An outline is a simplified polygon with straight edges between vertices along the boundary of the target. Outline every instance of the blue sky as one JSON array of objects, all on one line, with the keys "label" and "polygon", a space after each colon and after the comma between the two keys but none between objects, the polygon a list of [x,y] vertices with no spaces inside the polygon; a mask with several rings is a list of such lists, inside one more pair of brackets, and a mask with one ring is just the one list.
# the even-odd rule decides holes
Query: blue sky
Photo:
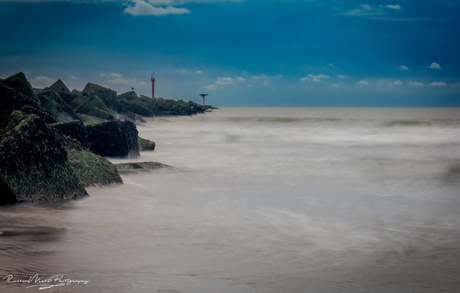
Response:
[{"label": "blue sky", "polygon": [[0,0],[0,23],[3,33],[0,49],[0,77],[5,77],[20,71],[24,72],[35,87],[45,87],[60,78],[72,89],[82,89],[89,80],[111,88],[121,93],[133,88],[140,94],[150,95],[150,74],[156,75],[156,95],[169,98],[200,101],[199,93],[209,93],[208,102],[218,106],[460,106],[460,0],[381,0],[377,1],[327,0],[176,0],[88,1]]}]

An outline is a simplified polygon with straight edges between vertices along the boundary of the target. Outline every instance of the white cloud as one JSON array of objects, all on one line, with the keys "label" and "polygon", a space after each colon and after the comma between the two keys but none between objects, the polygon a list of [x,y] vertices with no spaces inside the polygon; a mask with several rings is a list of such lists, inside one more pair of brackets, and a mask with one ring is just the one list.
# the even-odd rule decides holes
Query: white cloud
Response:
[{"label": "white cloud", "polygon": [[347,11],[345,14],[345,15],[352,16],[371,16],[375,15],[384,14],[380,11],[378,11],[374,9],[371,5],[367,4],[361,4],[359,8]]},{"label": "white cloud", "polygon": [[393,10],[401,10],[401,6],[398,4],[389,4],[385,6],[387,8]]},{"label": "white cloud", "polygon": [[114,85],[122,86],[126,86],[143,85],[143,82],[139,82],[135,79],[131,79],[127,78],[122,74],[118,73],[111,73],[107,74],[102,72],[99,76],[99,77],[104,79],[105,82]]},{"label": "white cloud", "polygon": [[328,67],[334,68],[335,67],[334,64],[330,63],[329,62]]},{"label": "white cloud", "polygon": [[396,86],[401,86],[403,84],[402,81],[398,80],[396,80],[392,82],[391,85]]},{"label": "white cloud", "polygon": [[36,77],[30,80],[31,84],[35,87],[39,87],[39,88],[43,87],[47,87],[52,85],[57,79],[55,79],[45,76],[36,76]]},{"label": "white cloud", "polygon": [[433,69],[440,70],[441,68],[440,64],[436,63],[437,62],[432,62],[430,66],[428,67],[431,69]]},{"label": "white cloud", "polygon": [[131,77],[127,77],[120,73],[113,72],[111,73],[99,73],[99,79],[95,82],[103,85],[108,84],[110,88],[120,93],[129,91],[133,86],[137,90],[143,91],[144,90],[150,90],[149,85],[151,84],[149,79],[143,80],[139,80],[136,78]]},{"label": "white cloud", "polygon": [[231,85],[241,82],[242,82],[246,80],[244,77],[240,76],[236,77],[218,77],[216,81],[212,84],[205,87],[208,89],[215,89],[219,87],[219,88],[223,88],[224,86]]},{"label": "white cloud", "polygon": [[215,83],[217,85],[228,85],[233,84],[241,78],[242,77],[237,78],[227,77],[218,77],[218,78]]},{"label": "white cloud", "polygon": [[341,79],[345,79],[346,77],[347,76],[341,74],[337,76]]},{"label": "white cloud", "polygon": [[365,80],[361,80],[357,83],[360,85],[369,85],[369,82]]},{"label": "white cloud", "polygon": [[369,11],[373,10],[372,6],[368,4],[362,4],[361,6],[363,10],[368,11]]},{"label": "white cloud", "polygon": [[[71,0],[2,0],[1,2],[27,2],[31,3],[46,2],[72,2]],[[95,0],[91,2],[124,2],[121,0]],[[91,1],[87,0],[87,2],[89,2]],[[77,1],[80,2],[84,2],[82,1]],[[74,2],[78,2],[76,1],[75,1]]]},{"label": "white cloud", "polygon": [[242,76],[233,76],[217,77],[215,82],[209,85],[205,86],[205,88],[211,90],[227,88],[233,87],[234,88],[238,88],[244,87],[248,88],[264,86],[262,87],[271,87],[274,83],[270,82],[275,79],[282,79],[284,76],[280,75],[269,76],[265,74],[259,74],[261,75],[246,76],[248,77]]},{"label": "white cloud", "polygon": [[[207,3],[230,2],[240,2],[243,0],[130,0],[129,3],[125,4],[127,6],[123,12],[134,16],[144,16],[151,15],[149,16],[177,15],[188,14],[192,11],[186,8],[182,8],[176,7],[189,3]],[[127,1],[117,0],[123,2],[129,2]],[[108,1],[117,1],[115,0],[105,0]]]},{"label": "white cloud", "polygon": [[422,82],[418,82],[410,81],[408,84],[411,86],[419,87],[424,86],[424,83]]},{"label": "white cloud", "polygon": [[269,77],[267,75],[264,74],[260,75],[252,76],[252,79],[257,80],[262,80],[269,79]]},{"label": "white cloud", "polygon": [[154,5],[181,5],[189,3],[212,3],[231,2],[241,2],[244,0],[146,0],[150,3]]},{"label": "white cloud", "polygon": [[182,74],[186,74],[188,72],[187,69],[183,68],[175,68],[174,67],[173,72]]},{"label": "white cloud", "polygon": [[430,85],[434,87],[442,87],[447,86],[447,83],[439,81],[434,81],[436,82],[432,82]]},{"label": "white cloud", "polygon": [[268,76],[265,74],[261,74],[263,75],[256,75],[251,77],[252,81],[255,83],[256,83],[265,87],[269,87],[272,83],[271,82],[272,79],[277,78],[281,78],[284,76],[280,75],[272,76]]},{"label": "white cloud", "polygon": [[[155,5],[165,5],[165,3],[169,4],[175,1],[151,1],[147,2],[146,0],[132,0],[131,4],[135,4],[132,6],[128,5],[124,11],[124,13],[129,14],[135,16],[142,16],[149,15],[158,16],[176,14],[186,14],[190,13],[190,10],[183,8],[179,8],[172,6],[160,7]],[[156,4],[160,2],[162,4]],[[154,2],[153,3],[148,2]]]},{"label": "white cloud", "polygon": [[[241,2],[245,0],[142,0],[155,6],[174,6],[181,5],[189,3],[207,3],[230,2]],[[79,2],[94,3],[115,2],[120,2],[124,3],[131,2],[136,2],[136,0],[0,0],[0,2],[11,3],[29,3],[52,2]]]},{"label": "white cloud", "polygon": [[312,82],[320,82],[324,79],[327,79],[331,77],[329,75],[325,75],[321,73],[316,75],[312,74],[308,74],[307,76],[300,79],[301,82],[307,82],[305,81]]},{"label": "white cloud", "polygon": [[410,69],[406,66],[404,65],[400,65],[399,68],[400,70],[405,71],[410,71]]},{"label": "white cloud", "polygon": [[215,85],[224,85],[233,84],[234,81],[233,78],[229,77],[218,77],[215,83]]},{"label": "white cloud", "polygon": [[201,70],[197,70],[196,69],[195,74],[202,74],[205,72]]},{"label": "white cloud", "polygon": [[342,15],[351,16],[366,17],[377,20],[392,21],[413,21],[418,19],[402,18],[400,17],[400,13],[402,9],[401,5],[397,4],[379,5],[362,4],[358,8],[347,11]]},{"label": "white cloud", "polygon": [[111,84],[122,85],[132,84],[133,82],[132,80],[124,78],[124,76],[120,74],[120,75],[113,76],[109,79],[108,79],[105,81]]}]

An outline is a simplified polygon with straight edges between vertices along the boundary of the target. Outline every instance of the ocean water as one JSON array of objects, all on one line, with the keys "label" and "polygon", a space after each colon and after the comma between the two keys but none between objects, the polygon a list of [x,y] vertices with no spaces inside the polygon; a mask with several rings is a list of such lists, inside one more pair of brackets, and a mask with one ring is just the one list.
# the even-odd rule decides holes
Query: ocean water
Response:
[{"label": "ocean water", "polygon": [[[123,176],[124,185],[89,188],[90,197],[77,201],[49,205],[0,207],[0,292],[39,291],[39,287],[25,288],[39,279],[62,274],[62,279],[89,281],[48,288],[45,292],[284,292],[458,292],[460,287],[460,108],[223,108],[210,113],[189,117],[171,117],[150,119],[138,127],[141,136],[155,141],[157,145],[155,152],[144,152],[140,158],[130,160],[110,159],[114,162],[135,161],[158,161],[176,168]],[[25,281],[37,275],[30,283]],[[21,278],[24,282],[12,282]]]}]

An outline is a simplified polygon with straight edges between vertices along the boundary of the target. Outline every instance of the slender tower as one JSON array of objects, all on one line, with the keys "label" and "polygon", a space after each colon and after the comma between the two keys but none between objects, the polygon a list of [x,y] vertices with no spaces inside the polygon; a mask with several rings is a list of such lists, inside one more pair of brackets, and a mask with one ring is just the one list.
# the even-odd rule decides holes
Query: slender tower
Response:
[{"label": "slender tower", "polygon": [[154,75],[151,75],[151,80],[152,94],[152,98],[155,98],[155,79]]},{"label": "slender tower", "polygon": [[202,104],[205,105],[206,105],[205,98],[208,94],[199,94],[202,98]]}]

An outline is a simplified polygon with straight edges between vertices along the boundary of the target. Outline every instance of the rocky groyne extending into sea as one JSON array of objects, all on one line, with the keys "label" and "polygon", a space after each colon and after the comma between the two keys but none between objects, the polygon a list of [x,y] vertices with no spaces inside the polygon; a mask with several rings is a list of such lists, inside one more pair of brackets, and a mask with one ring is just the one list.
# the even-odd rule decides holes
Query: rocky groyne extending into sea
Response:
[{"label": "rocky groyne extending into sea", "polygon": [[161,98],[154,99],[144,96],[139,96],[133,91],[118,95],[115,91],[90,82],[82,91],[70,91],[60,79],[49,87],[42,89],[34,89],[22,72],[0,81],[0,205],[26,203],[53,202],[81,198],[88,195],[84,187],[122,182],[118,169],[104,157],[135,157],[140,155],[140,151],[153,151],[156,143],[139,137],[135,123],[146,117],[169,115],[191,115],[205,112],[213,108],[192,102],[179,101]]}]

